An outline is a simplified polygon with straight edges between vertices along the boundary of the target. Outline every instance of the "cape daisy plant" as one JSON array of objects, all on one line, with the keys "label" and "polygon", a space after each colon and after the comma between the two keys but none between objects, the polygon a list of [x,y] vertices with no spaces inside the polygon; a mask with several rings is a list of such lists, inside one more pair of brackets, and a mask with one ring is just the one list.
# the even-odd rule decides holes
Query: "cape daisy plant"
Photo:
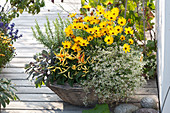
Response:
[{"label": "cape daisy plant", "polygon": [[[65,43],[63,43],[63,46],[68,46],[67,49],[71,49],[75,51],[87,51],[90,49],[95,48],[96,45],[103,47],[112,46],[113,43],[116,43],[118,47],[119,46],[123,46],[124,48],[125,53],[130,52],[130,49],[134,42],[132,37],[134,32],[132,28],[127,26],[127,22],[125,18],[121,17],[119,17],[119,9],[115,7],[115,8],[109,10],[105,8],[102,6],[98,5],[96,9],[89,15],[88,15],[81,17],[76,17],[76,13],[70,14],[70,18],[71,17],[73,21],[66,29],[65,27],[65,31],[68,41],[67,40],[68,45],[65,45]],[[88,6],[90,5],[86,5],[82,7],[86,9],[92,8]],[[131,46],[126,46],[129,45]],[[70,45],[71,43],[71,47]]]}]

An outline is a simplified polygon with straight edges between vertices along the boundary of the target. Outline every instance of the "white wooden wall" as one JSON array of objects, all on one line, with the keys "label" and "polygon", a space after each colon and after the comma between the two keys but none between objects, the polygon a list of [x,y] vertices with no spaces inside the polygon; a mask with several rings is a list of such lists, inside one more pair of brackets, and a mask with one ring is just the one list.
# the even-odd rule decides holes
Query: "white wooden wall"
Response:
[{"label": "white wooden wall", "polygon": [[157,22],[157,27],[158,49],[158,69],[159,87],[160,101],[162,113],[170,113],[170,91],[168,94],[168,89],[170,86],[170,0],[157,0],[157,6],[156,4],[157,12],[157,19],[156,24]]}]

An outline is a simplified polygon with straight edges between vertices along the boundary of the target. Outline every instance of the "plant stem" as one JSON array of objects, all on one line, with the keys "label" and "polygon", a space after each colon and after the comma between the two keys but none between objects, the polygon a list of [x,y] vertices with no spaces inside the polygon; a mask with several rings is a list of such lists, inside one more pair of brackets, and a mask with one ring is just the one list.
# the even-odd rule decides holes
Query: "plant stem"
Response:
[{"label": "plant stem", "polygon": [[127,0],[126,0],[125,5],[125,9],[124,18],[126,18],[126,14],[127,8]]},{"label": "plant stem", "polygon": [[144,37],[144,54],[146,57],[146,50],[145,52],[146,47],[145,34],[145,0],[143,0],[143,25]]}]

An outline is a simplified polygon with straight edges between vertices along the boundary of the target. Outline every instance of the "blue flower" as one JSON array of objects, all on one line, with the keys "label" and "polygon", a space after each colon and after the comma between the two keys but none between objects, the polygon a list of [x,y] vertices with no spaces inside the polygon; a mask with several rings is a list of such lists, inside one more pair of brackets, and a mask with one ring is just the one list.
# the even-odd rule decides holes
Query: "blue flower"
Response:
[{"label": "blue flower", "polygon": [[18,39],[19,37],[15,35],[14,38],[14,39]]},{"label": "blue flower", "polygon": [[18,33],[18,29],[14,32],[16,36]]},{"label": "blue flower", "polygon": [[5,26],[6,29],[8,27],[8,23],[6,23]]},{"label": "blue flower", "polygon": [[12,32],[8,32],[10,33],[8,34],[12,36]]},{"label": "blue flower", "polygon": [[4,24],[3,22],[0,22],[0,27],[2,28]]},{"label": "blue flower", "polygon": [[15,25],[15,23],[12,23],[11,25],[12,29]]},{"label": "blue flower", "polygon": [[10,28],[11,32],[15,29],[11,28],[11,30]]},{"label": "blue flower", "polygon": [[22,37],[22,33],[19,37],[19,38]]},{"label": "blue flower", "polygon": [[0,18],[1,19],[2,19],[1,15]]}]

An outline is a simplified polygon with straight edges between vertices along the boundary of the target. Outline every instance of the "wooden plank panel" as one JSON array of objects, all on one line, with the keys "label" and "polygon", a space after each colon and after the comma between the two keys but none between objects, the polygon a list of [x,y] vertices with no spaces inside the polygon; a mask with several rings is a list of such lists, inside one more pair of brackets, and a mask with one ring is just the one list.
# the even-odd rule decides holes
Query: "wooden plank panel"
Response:
[{"label": "wooden plank panel", "polygon": [[153,88],[157,88],[156,81],[155,79],[149,79],[151,80],[147,81],[147,83],[144,87],[144,88],[146,87],[150,88],[148,87]]},{"label": "wooden plank panel", "polygon": [[61,102],[10,102],[10,103],[7,107],[6,109],[18,109],[33,110],[40,109],[45,110],[49,109],[54,110],[69,111],[80,111],[84,109],[89,109],[89,108],[74,106],[67,103]]},{"label": "wooden plank panel", "polygon": [[16,93],[19,94],[44,94],[49,93],[50,94],[54,94],[54,92],[50,89],[47,87],[35,88],[37,87],[26,87],[28,88],[22,87],[16,87],[17,91]]},{"label": "wooden plank panel", "polygon": [[35,60],[32,58],[13,58],[11,62],[10,60],[11,65],[13,63],[25,63],[30,62]]},{"label": "wooden plank panel", "polygon": [[63,106],[64,107],[62,102],[10,102],[10,104],[5,108],[8,109],[27,109],[25,110],[30,109],[58,109],[63,110]]},{"label": "wooden plank panel", "polygon": [[21,109],[18,110],[12,109],[10,110],[2,110],[1,113],[82,113],[82,111],[67,111],[53,110],[44,110],[46,109],[38,110],[30,110],[24,109],[26,110],[23,109],[19,110]]},{"label": "wooden plank panel", "polygon": [[17,80],[15,79],[19,80],[22,79],[22,80],[27,78],[29,76],[26,74],[0,74],[0,78],[4,78],[13,79]]},{"label": "wooden plank panel", "polygon": [[43,49],[33,48],[35,49],[18,49],[17,48],[16,53],[24,53],[22,54],[29,53],[39,53],[43,50],[45,50],[45,48]]},{"label": "wooden plank panel", "polygon": [[12,83],[16,86],[21,86],[19,85],[26,86],[35,86],[34,82],[32,82],[28,80],[12,80]]},{"label": "wooden plank panel", "polygon": [[[26,63],[27,65],[29,62],[29,61],[25,63],[11,63],[6,66],[6,67],[11,68],[24,68]],[[31,56],[30,58],[32,58]]]},{"label": "wooden plank panel", "polygon": [[25,71],[25,69],[21,68],[4,68],[3,70],[2,68],[2,73],[10,73],[8,74],[13,73],[24,73]]},{"label": "wooden plank panel", "polygon": [[51,93],[47,94],[28,94],[26,93],[22,94],[18,94],[17,92],[17,95],[20,99],[20,101],[25,102],[46,102],[44,101],[52,102],[63,101],[55,94],[53,93],[49,94]]},{"label": "wooden plank panel", "polygon": [[157,95],[158,93],[157,88],[140,88],[139,90],[134,93],[137,95],[141,94],[150,95],[154,95],[152,94]]}]

